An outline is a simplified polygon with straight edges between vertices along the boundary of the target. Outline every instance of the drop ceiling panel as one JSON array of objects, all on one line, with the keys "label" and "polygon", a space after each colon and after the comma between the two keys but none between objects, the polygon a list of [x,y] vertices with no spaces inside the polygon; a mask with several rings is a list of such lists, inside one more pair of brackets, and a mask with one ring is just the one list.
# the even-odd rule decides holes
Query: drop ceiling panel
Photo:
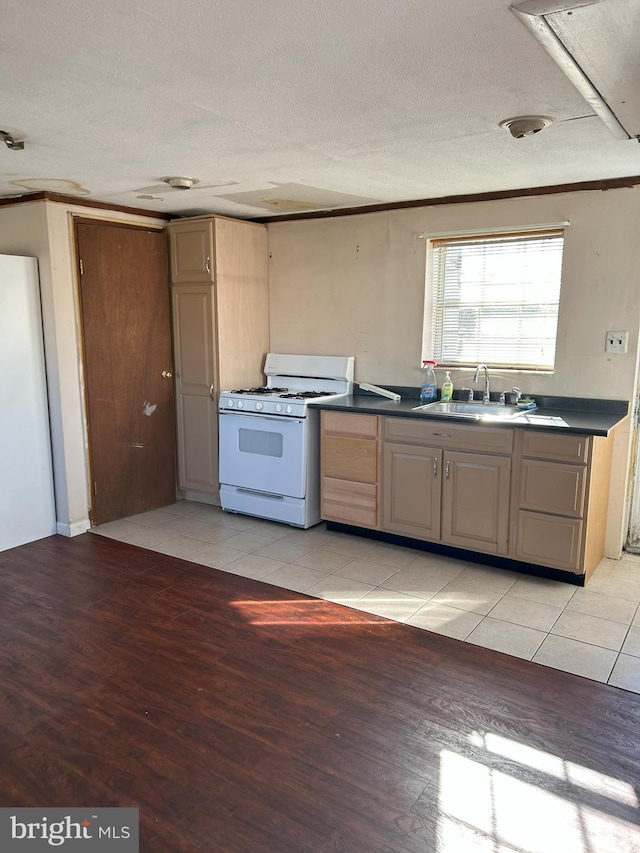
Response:
[{"label": "drop ceiling panel", "polygon": [[640,136],[640,130],[640,7],[636,0],[607,0],[602,2],[547,16],[546,20],[600,94],[630,136]]}]

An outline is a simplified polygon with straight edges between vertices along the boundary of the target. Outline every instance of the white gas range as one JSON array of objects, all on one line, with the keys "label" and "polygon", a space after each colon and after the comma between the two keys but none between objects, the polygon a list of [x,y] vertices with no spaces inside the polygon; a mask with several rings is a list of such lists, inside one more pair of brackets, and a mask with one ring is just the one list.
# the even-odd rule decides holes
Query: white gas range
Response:
[{"label": "white gas range", "polygon": [[319,411],[309,407],[310,403],[353,393],[354,356],[317,356],[268,353],[265,362],[266,385],[260,388],[240,389],[221,392],[219,403],[219,437],[220,496],[223,509],[279,521],[306,528],[320,522],[320,478]]}]

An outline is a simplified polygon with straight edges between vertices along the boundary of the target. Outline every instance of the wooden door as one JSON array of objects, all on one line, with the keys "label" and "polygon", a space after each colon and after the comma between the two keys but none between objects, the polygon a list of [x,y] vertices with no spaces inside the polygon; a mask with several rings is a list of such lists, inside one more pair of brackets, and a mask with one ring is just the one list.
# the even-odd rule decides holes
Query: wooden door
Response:
[{"label": "wooden door", "polygon": [[440,540],[441,478],[442,450],[438,448],[385,443],[383,451],[383,478],[382,529],[426,540]]},{"label": "wooden door", "polygon": [[442,525],[442,543],[488,553],[507,554],[508,540],[511,458],[471,453],[446,451],[443,458]]},{"label": "wooden door", "polygon": [[79,265],[85,386],[92,499],[91,520],[95,525],[173,503],[176,497],[175,468],[175,426],[171,350],[170,304],[168,280],[166,237],[164,232],[84,220],[75,224]]}]

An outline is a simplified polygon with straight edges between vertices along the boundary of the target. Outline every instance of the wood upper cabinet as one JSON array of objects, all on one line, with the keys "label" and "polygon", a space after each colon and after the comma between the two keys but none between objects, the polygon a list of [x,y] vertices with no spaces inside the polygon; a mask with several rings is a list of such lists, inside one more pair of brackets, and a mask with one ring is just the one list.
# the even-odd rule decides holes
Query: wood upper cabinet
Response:
[{"label": "wood upper cabinet", "polygon": [[269,347],[267,243],[266,228],[258,224],[218,217],[198,217],[169,223],[171,258],[178,468],[178,485],[190,499],[218,502],[218,397],[220,390],[263,384],[262,366]]},{"label": "wood upper cabinet", "polygon": [[[487,553],[506,555],[508,549],[511,452],[514,431],[396,418],[385,418],[383,456],[383,493],[382,530]],[[488,448],[504,455],[480,452],[466,452],[466,447],[471,451]]]},{"label": "wood upper cabinet", "polygon": [[321,514],[325,519],[374,529],[378,527],[378,492],[380,447],[379,436],[379,420],[377,416],[321,411]]},{"label": "wood upper cabinet", "polygon": [[210,282],[214,281],[215,275],[214,222],[209,218],[189,218],[171,223],[169,228],[170,246],[171,279],[174,284],[181,283]]},{"label": "wood upper cabinet", "polygon": [[532,430],[519,433],[516,444],[513,498],[513,556],[519,560],[590,576],[604,555],[604,540],[608,498],[612,439],[607,437],[564,434]]}]

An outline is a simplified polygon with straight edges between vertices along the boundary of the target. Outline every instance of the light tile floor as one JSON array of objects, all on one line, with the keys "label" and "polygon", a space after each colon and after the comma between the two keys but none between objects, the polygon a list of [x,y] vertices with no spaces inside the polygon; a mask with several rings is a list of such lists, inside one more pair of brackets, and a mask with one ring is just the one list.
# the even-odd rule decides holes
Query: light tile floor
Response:
[{"label": "light tile floor", "polygon": [[476,564],[350,535],[328,531],[323,523],[306,531],[266,520],[224,512],[217,507],[181,500],[173,505],[93,528],[92,532],[193,562],[327,600],[635,692],[640,693],[640,557],[625,555],[620,561],[604,559],[585,588]]}]

